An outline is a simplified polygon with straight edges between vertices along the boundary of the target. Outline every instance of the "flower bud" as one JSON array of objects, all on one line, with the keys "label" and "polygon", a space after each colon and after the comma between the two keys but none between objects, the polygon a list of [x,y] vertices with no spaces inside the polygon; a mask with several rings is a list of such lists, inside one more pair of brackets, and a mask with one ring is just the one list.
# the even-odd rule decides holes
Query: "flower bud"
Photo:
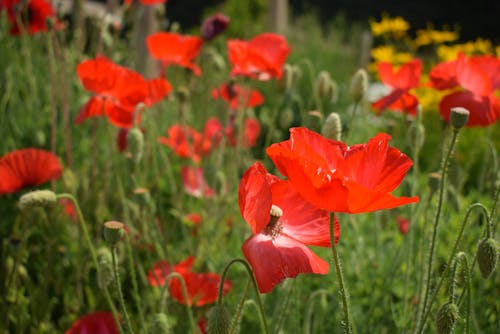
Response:
[{"label": "flower bud", "polygon": [[437,331],[438,334],[447,334],[452,333],[456,323],[459,318],[459,311],[457,306],[453,302],[449,302],[444,304],[439,308],[436,319]]},{"label": "flower bud", "polygon": [[455,108],[451,108],[450,121],[452,125],[455,129],[459,129],[463,127],[467,124],[469,117],[470,112],[466,109],[462,107],[453,107]]},{"label": "flower bud", "polygon": [[283,74],[281,78],[279,79],[278,84],[280,91],[287,91],[291,89],[296,78],[295,78],[298,74],[295,69],[295,67],[289,64],[285,64],[283,70]]},{"label": "flower bud", "polygon": [[172,333],[172,329],[169,323],[169,320],[167,316],[163,313],[155,313],[149,318],[148,325],[148,329],[149,329],[148,333],[155,334],[168,334]]},{"label": "flower bud", "polygon": [[98,285],[100,289],[105,289],[113,281],[112,256],[110,249],[107,247],[100,247],[97,251],[97,258],[99,267],[98,270]]},{"label": "flower bud", "polygon": [[318,75],[315,85],[315,94],[320,97],[328,97],[330,96],[331,86],[331,80],[330,73],[326,71],[322,70]]},{"label": "flower bud", "polygon": [[368,75],[365,69],[361,68],[356,72],[352,78],[349,91],[355,102],[357,102],[361,101],[365,94],[368,88]]},{"label": "flower bud", "polygon": [[332,112],[327,117],[325,121],[321,130],[321,133],[324,137],[335,140],[340,141],[341,139],[342,128],[341,121],[340,117],[338,113]]},{"label": "flower bud", "polygon": [[491,238],[484,238],[479,244],[477,250],[477,258],[480,271],[483,278],[486,279],[490,276],[495,269],[498,259],[498,248],[495,239]]},{"label": "flower bud", "polygon": [[208,334],[225,334],[229,333],[230,325],[230,316],[227,310],[224,305],[215,304],[210,311],[208,318]]},{"label": "flower bud", "polygon": [[144,136],[142,132],[139,128],[135,127],[128,132],[127,139],[127,144],[130,152],[131,152],[133,159],[137,164],[142,158],[143,153],[144,149]]},{"label": "flower bud", "polygon": [[281,128],[286,129],[290,128],[294,120],[294,113],[292,109],[290,108],[286,108],[280,115],[280,124]]},{"label": "flower bud", "polygon": [[55,204],[56,202],[56,195],[53,191],[47,190],[37,190],[24,194],[20,199],[17,206],[22,210],[37,207],[43,207]]},{"label": "flower bud", "polygon": [[124,231],[123,226],[124,228],[124,224],[120,222],[116,221],[109,221],[104,223],[104,237],[105,241],[109,243],[112,246],[114,246],[122,239]]},{"label": "flower bud", "polygon": [[229,17],[226,16],[220,13],[218,13],[211,16],[204,20],[201,26],[201,35],[204,41],[209,41],[213,39],[220,34],[226,30],[229,25],[230,21]]},{"label": "flower bud", "polygon": [[440,183],[442,178],[440,173],[436,172],[434,172],[429,174],[428,183],[430,189],[432,193],[434,193],[439,189]]}]

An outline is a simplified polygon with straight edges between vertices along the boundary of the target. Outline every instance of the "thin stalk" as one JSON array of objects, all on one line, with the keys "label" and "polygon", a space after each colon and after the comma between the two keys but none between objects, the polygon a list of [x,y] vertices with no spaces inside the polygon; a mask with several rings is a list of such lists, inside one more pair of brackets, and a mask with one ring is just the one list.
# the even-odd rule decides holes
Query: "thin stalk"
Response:
[{"label": "thin stalk", "polygon": [[[192,312],[188,294],[187,289],[184,278],[183,279],[182,275],[176,272],[171,272],[167,277],[165,281],[165,286],[167,286],[171,279],[177,278],[180,281],[183,295],[190,324],[192,332],[194,332],[196,328],[196,327]],[[163,290],[163,294],[167,290]]]},{"label": "thin stalk", "polygon": [[[427,266],[427,275],[425,285],[425,290],[423,304],[422,303],[423,310],[424,315],[427,310],[427,302],[429,297],[431,284],[432,266],[438,228],[439,222],[441,215],[442,206],[444,198],[444,193],[448,168],[449,161],[455,145],[459,131],[459,130],[453,127],[453,133],[451,141],[450,146],[442,162],[441,169],[441,179],[439,192],[438,199],[438,203],[434,221],[433,226],[431,241],[429,250],[429,254]],[[424,322],[420,321],[417,327],[421,327],[423,330],[423,323]]]},{"label": "thin stalk", "polygon": [[128,333],[133,333],[133,331],[130,318],[128,313],[123,295],[122,290],[119,274],[119,270],[116,259],[117,255],[116,254],[117,249],[114,245],[113,247],[111,247],[112,252],[112,256],[113,268],[114,278],[118,295],[120,304],[125,320],[125,331]]},{"label": "thin stalk", "polygon": [[344,320],[345,332],[348,334],[353,334],[353,325],[351,317],[350,309],[349,298],[348,292],[344,282],[344,278],[343,274],[342,265],[336,248],[334,234],[334,226],[335,214],[331,212],[330,218],[330,222],[329,226],[331,247],[337,278],[339,285],[339,290],[342,300],[342,304],[344,315]]},{"label": "thin stalk", "polygon": [[130,240],[129,235],[125,232],[126,240],[126,245],[128,256],[129,264],[129,268],[131,275],[133,294],[138,311],[139,315],[139,319],[141,328],[146,328],[145,318],[143,313],[141,299],[139,295],[139,291],[137,281],[137,274],[135,268],[134,260],[133,255],[132,248],[130,244]]},{"label": "thin stalk", "polygon": [[465,333],[470,334],[470,314],[471,292],[471,282],[468,261],[465,252],[459,252],[456,257],[451,278],[449,302],[454,303],[455,305],[455,300],[456,278],[458,274],[458,270],[459,268],[460,262],[464,262],[464,271],[466,274],[466,285],[465,289],[468,295],[466,307],[466,316]]},{"label": "thin stalk", "polygon": [[325,295],[329,295],[327,291],[323,289],[316,291],[310,295],[306,303],[306,313],[305,317],[304,328],[303,329],[305,334],[311,334],[312,317],[314,309],[313,306],[314,300],[315,300],[317,296]]},{"label": "thin stalk", "polygon": [[417,329],[415,332],[421,334],[425,327],[425,322],[429,314],[433,304],[442,285],[444,281],[444,279],[448,274],[451,268],[452,262],[454,258],[465,229],[465,226],[474,208],[480,208],[488,220],[490,215],[487,209],[483,204],[479,203],[475,203],[468,207],[466,214],[462,223],[460,232],[456,240],[450,256],[444,271],[432,295],[429,300],[428,307],[423,310],[423,316]]},{"label": "thin stalk", "polygon": [[229,330],[229,334],[234,334],[238,327],[238,324],[240,320],[245,303],[246,297],[248,293],[249,288],[252,282],[251,278],[249,278],[246,285],[245,286],[243,293],[237,308],[235,316],[234,316]]},{"label": "thin stalk", "polygon": [[252,269],[248,263],[248,262],[242,259],[238,258],[230,261],[225,267],[221,277],[218,294],[217,304],[220,306],[222,305],[223,289],[223,285],[228,271],[231,266],[235,263],[239,263],[243,264],[246,269],[248,274],[251,278],[256,296],[261,322],[262,329],[264,334],[269,334],[268,326],[266,320],[263,306],[262,302],[258,288],[257,282]]}]

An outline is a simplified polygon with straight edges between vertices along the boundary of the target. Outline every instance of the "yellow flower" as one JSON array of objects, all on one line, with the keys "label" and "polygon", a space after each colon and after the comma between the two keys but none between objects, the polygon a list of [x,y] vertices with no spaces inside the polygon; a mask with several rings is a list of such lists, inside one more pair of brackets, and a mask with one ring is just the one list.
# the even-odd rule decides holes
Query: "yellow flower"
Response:
[{"label": "yellow flower", "polygon": [[474,41],[469,41],[465,43],[461,44],[457,44],[449,46],[442,45],[437,48],[437,54],[440,60],[445,61],[450,61],[456,59],[459,52],[461,52],[468,56],[475,55],[492,54],[492,45],[490,40],[479,38]]},{"label": "yellow flower", "polygon": [[409,29],[410,27],[409,23],[401,17],[399,16],[392,18],[386,14],[382,14],[382,18],[380,22],[373,20],[373,19],[369,21],[371,29],[373,35],[376,36],[392,35],[393,37],[398,38],[403,37]]},{"label": "yellow flower", "polygon": [[495,48],[496,56],[499,57],[500,57],[500,46],[498,46]]},{"label": "yellow flower", "polygon": [[405,52],[399,52],[395,50],[393,46],[389,45],[384,45],[379,47],[371,49],[371,55],[374,60],[375,61],[368,66],[369,71],[375,73],[377,70],[377,62],[388,62],[394,65],[399,65],[408,62],[414,58],[412,54]]},{"label": "yellow flower", "polygon": [[433,44],[440,44],[448,42],[453,42],[459,38],[459,34],[455,31],[437,30],[432,29],[432,27],[428,27],[427,29],[423,30],[417,30],[417,36],[414,43],[417,48],[421,46]]}]

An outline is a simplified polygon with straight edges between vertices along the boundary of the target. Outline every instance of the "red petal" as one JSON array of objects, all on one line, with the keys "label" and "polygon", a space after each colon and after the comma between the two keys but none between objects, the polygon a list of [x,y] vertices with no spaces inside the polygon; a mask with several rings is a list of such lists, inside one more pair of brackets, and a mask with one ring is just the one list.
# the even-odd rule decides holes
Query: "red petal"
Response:
[{"label": "red petal", "polygon": [[192,196],[200,198],[205,197],[211,197],[215,194],[214,190],[209,187],[206,182],[203,176],[203,172],[202,168],[198,167],[190,167],[184,166],[181,170],[182,177],[184,189],[186,193]]},{"label": "red petal", "polygon": [[155,79],[151,79],[147,81],[147,83],[149,90],[149,95],[145,102],[146,105],[150,106],[160,101],[171,92],[172,88],[171,84],[166,80],[162,78],[157,78]]},{"label": "red petal", "polygon": [[456,107],[463,107],[470,111],[469,119],[467,123],[467,127],[478,126],[487,126],[496,122],[500,116],[500,102],[496,96],[492,95],[484,97],[475,94],[471,92],[463,91],[465,92],[455,92],[444,97],[439,104],[440,113],[443,119],[449,122],[451,108]]},{"label": "red petal", "polygon": [[418,87],[420,79],[422,68],[422,64],[420,59],[415,59],[406,63],[401,66],[396,74],[396,81],[397,87],[402,89],[407,90]]},{"label": "red petal", "polygon": [[272,204],[272,199],[271,186],[267,176],[267,172],[261,163],[257,162],[247,169],[240,182],[238,194],[240,211],[244,219],[251,227],[254,234],[262,231],[270,221],[270,212]]},{"label": "red petal", "polygon": [[475,64],[488,76],[490,81],[492,85],[492,89],[495,90],[500,88],[500,59],[496,57],[488,55],[472,57],[469,59]]},{"label": "red petal", "polygon": [[487,96],[493,92],[492,88],[491,83],[487,74],[476,64],[470,59],[466,58],[463,54],[460,54],[457,63],[457,79],[461,86],[470,91],[478,95]]},{"label": "red petal", "polygon": [[91,333],[96,334],[119,334],[114,318],[111,312],[94,312],[81,317],[71,325],[71,327],[67,330],[66,330],[65,334],[87,334]]},{"label": "red petal", "polygon": [[260,129],[260,124],[258,120],[253,118],[249,118],[245,120],[244,125],[244,141],[243,146],[248,148],[253,147],[256,145],[257,139],[260,133],[261,127]]},{"label": "red petal", "polygon": [[271,237],[261,234],[257,234],[246,240],[242,247],[243,252],[246,258],[252,267],[261,293],[265,293],[269,292],[277,285],[286,278],[293,278],[300,274],[305,273],[327,274],[329,270],[329,264],[311,251],[311,250],[301,243],[284,235],[279,235],[274,241]]},{"label": "red petal", "polygon": [[98,56],[94,59],[81,62],[77,67],[77,73],[80,80],[86,89],[95,93],[105,93],[111,90],[115,85],[119,72],[119,66],[103,56]]},{"label": "red petal", "polygon": [[457,77],[457,60],[454,61],[446,62],[438,64],[433,67],[429,75],[430,77],[431,86],[436,89],[441,90],[450,89],[455,87],[459,85]]}]

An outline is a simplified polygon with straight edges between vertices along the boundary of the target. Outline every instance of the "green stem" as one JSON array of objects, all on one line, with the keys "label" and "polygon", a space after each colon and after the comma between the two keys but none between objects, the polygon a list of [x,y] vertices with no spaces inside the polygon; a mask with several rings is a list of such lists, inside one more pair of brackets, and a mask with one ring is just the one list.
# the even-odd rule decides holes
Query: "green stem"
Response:
[{"label": "green stem", "polygon": [[134,260],[129,236],[126,232],[126,245],[128,256],[129,264],[129,268],[131,272],[131,278],[132,282],[133,294],[138,311],[139,315],[140,324],[141,328],[146,328],[145,318],[143,313],[141,299],[139,295],[139,291],[137,281],[137,274],[135,269]]},{"label": "green stem", "polygon": [[[459,130],[453,127],[453,133],[449,149],[444,158],[441,165],[441,179],[439,192],[438,199],[438,203],[434,221],[428,259],[427,268],[427,275],[425,283],[425,290],[422,308],[423,313],[425,314],[427,310],[427,302],[429,297],[431,284],[431,280],[433,257],[434,253],[439,222],[441,215],[441,211],[444,198],[444,193],[448,168],[449,161],[455,145]],[[424,325],[422,321],[420,321],[419,326],[422,330]]]},{"label": "green stem", "polygon": [[237,309],[236,313],[231,323],[230,329],[229,330],[229,334],[234,334],[238,327],[238,324],[240,320],[244,306],[247,294],[250,286],[252,282],[251,278],[249,278],[246,285],[239,303]]},{"label": "green stem", "polygon": [[114,278],[119,299],[120,304],[125,320],[125,331],[129,333],[133,333],[133,331],[130,318],[126,308],[126,306],[122,291],[120,279],[119,274],[119,270],[116,259],[117,255],[116,254],[117,249],[114,245],[112,248],[111,246],[112,256],[113,268]]},{"label": "green stem", "polygon": [[310,295],[306,303],[306,312],[304,326],[304,333],[307,334],[311,334],[312,316],[314,310],[313,305],[315,299],[319,296],[324,295],[328,295],[328,291],[322,289],[314,292]]},{"label": "green stem", "polygon": [[441,277],[429,300],[428,306],[423,311],[423,316],[415,333],[421,334],[425,327],[425,322],[429,314],[433,304],[442,285],[444,281],[444,279],[448,274],[451,268],[451,265],[454,258],[465,229],[465,226],[474,208],[480,208],[488,221],[490,216],[488,210],[483,204],[479,203],[475,203],[468,207],[467,211],[461,226],[461,229],[453,247],[452,252],[448,260],[445,270],[441,276]]},{"label": "green stem", "polygon": [[[165,299],[163,297],[167,290],[166,288],[171,280],[175,278],[179,280],[181,284],[182,293],[183,295],[190,324],[192,332],[196,331],[196,327],[191,308],[191,304],[189,298],[185,281],[182,275],[176,272],[172,272],[166,277],[164,285],[162,291],[161,295],[162,299],[161,312],[164,313],[164,304],[163,300]],[[157,280],[159,279],[157,276]]]},{"label": "green stem", "polygon": [[337,278],[339,285],[339,291],[342,299],[342,303],[344,315],[344,320],[345,332],[348,334],[353,334],[353,325],[350,312],[349,297],[347,289],[345,285],[344,280],[342,266],[336,247],[335,243],[334,232],[334,226],[335,214],[331,212],[330,219],[329,229],[330,233],[330,238],[332,254],[335,266]]},{"label": "green stem", "polygon": [[456,257],[451,278],[450,291],[449,302],[455,303],[455,296],[456,278],[458,273],[460,262],[464,262],[464,266],[463,270],[466,274],[465,281],[468,298],[467,300],[466,311],[466,318],[465,333],[470,334],[470,311],[471,289],[470,274],[469,270],[468,261],[465,252],[459,252]]},{"label": "green stem", "polygon": [[222,305],[223,289],[223,285],[228,271],[231,266],[235,263],[239,263],[243,264],[246,269],[248,274],[252,281],[258,305],[263,333],[268,334],[269,332],[266,320],[263,306],[262,302],[258,288],[257,282],[252,269],[246,260],[238,258],[230,261],[226,266],[222,274],[219,287],[217,303],[219,306]]}]

